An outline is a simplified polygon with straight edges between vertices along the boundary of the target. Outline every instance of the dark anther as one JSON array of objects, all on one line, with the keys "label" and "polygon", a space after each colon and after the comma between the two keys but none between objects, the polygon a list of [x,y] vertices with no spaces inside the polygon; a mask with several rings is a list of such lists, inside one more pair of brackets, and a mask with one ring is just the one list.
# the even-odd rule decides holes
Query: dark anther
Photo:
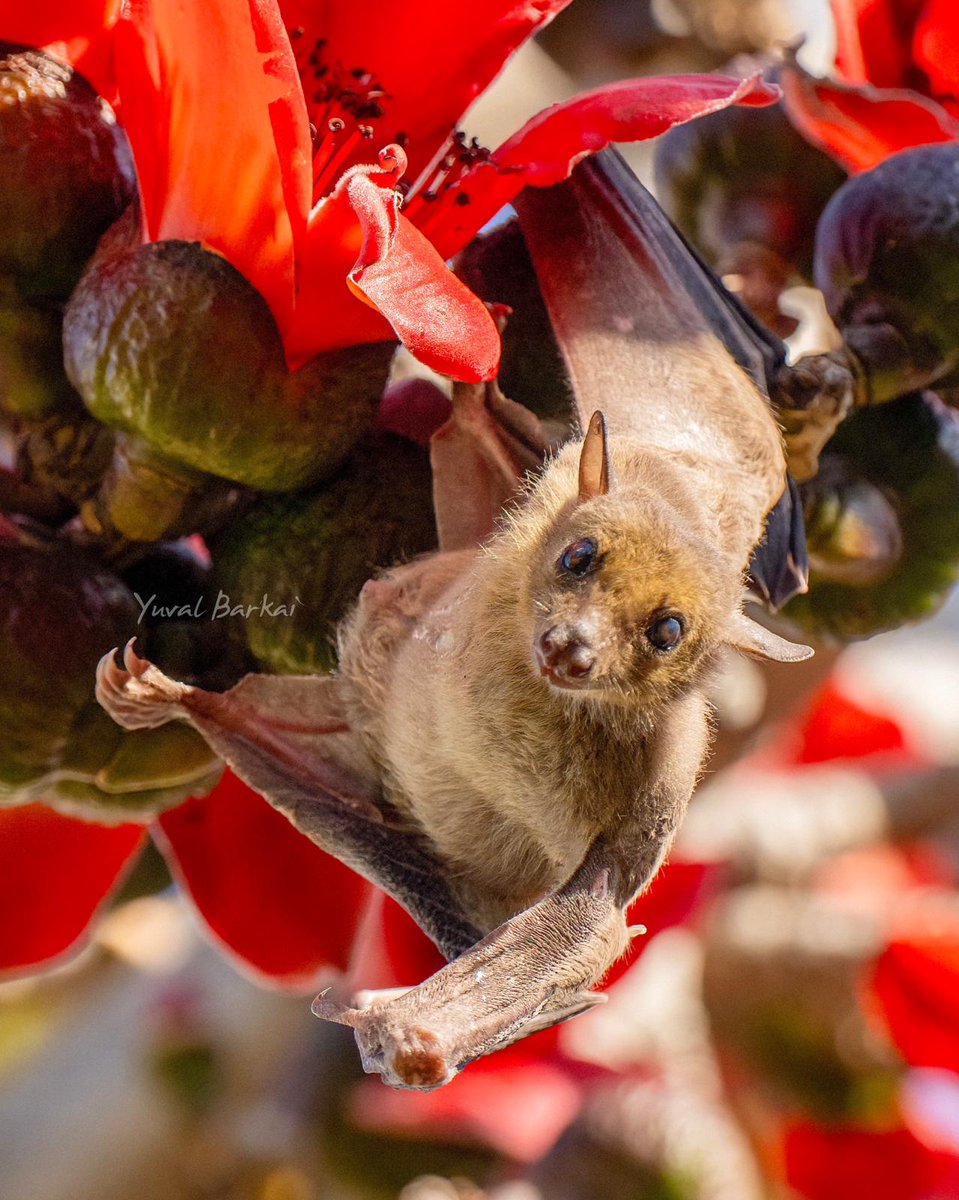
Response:
[{"label": "dark anther", "polygon": [[471,203],[471,197],[466,192],[460,191],[455,195],[454,203],[460,206],[465,206]]}]

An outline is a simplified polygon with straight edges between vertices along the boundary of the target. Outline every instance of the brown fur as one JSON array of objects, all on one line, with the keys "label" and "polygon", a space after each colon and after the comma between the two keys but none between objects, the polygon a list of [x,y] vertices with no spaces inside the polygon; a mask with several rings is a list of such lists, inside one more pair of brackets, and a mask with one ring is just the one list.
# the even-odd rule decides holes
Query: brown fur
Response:
[{"label": "brown fur", "polygon": [[[356,610],[340,631],[341,672],[354,706],[351,714],[388,783],[393,802],[416,817],[452,868],[460,895],[471,916],[487,929],[570,876],[598,834],[626,831],[636,869],[624,869],[624,888],[635,890],[653,874],[673,835],[700,770],[708,742],[707,706],[702,686],[742,600],[742,571],[760,531],[766,496],[744,462],[738,470],[719,470],[722,438],[712,446],[713,463],[679,445],[667,452],[647,441],[612,437],[613,488],[608,494],[577,502],[578,444],[567,445],[484,549],[430,557],[401,568],[366,589]],[[550,623],[566,617],[588,622],[601,656],[596,676],[587,689],[564,693],[539,676],[534,660],[533,641]],[[561,580],[555,564],[564,547],[585,535],[600,540],[603,566],[585,580]],[[643,635],[652,617],[663,609],[682,613],[688,625],[682,644],[669,654],[656,654]],[[777,451],[776,429],[767,413],[751,448],[747,437],[747,460]],[[775,500],[775,481],[765,487]]]}]

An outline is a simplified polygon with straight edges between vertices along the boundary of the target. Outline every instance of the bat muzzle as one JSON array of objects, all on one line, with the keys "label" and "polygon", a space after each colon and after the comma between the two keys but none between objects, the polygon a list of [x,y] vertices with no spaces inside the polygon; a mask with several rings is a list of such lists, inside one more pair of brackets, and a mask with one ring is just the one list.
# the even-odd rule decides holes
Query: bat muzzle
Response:
[{"label": "bat muzzle", "polygon": [[534,658],[540,674],[554,686],[564,689],[582,689],[590,686],[596,671],[598,659],[595,650],[574,626],[561,623],[552,626],[541,634],[534,643]]}]

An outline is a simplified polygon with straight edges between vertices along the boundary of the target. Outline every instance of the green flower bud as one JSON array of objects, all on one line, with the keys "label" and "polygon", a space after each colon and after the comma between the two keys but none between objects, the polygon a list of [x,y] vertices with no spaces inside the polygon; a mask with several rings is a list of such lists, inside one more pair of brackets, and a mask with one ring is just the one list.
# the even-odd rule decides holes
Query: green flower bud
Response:
[{"label": "green flower bud", "polygon": [[74,70],[38,51],[0,42],[0,276],[13,281],[22,297],[66,300],[102,233],[115,221],[135,193],[134,171],[127,141],[110,108]]},{"label": "green flower bud", "polygon": [[77,398],[65,375],[62,359],[61,315],[58,310],[29,304],[23,301],[9,281],[0,281],[0,410],[14,416],[31,419],[42,418],[57,410],[77,404]]},{"label": "green flower bud", "polygon": [[143,630],[137,624],[138,608],[127,586],[68,544],[29,545],[5,538],[0,548],[0,803],[23,803],[38,800],[91,819],[107,822],[146,818],[214,785],[222,766],[200,737],[188,727],[177,723],[153,730],[125,733],[101,710],[94,697],[94,670],[102,654]]},{"label": "green flower bud", "polygon": [[278,329],[264,298],[222,257],[187,242],[140,243],[132,213],[105,236],[69,302],[63,323],[66,371],[91,412],[107,425],[137,435],[160,456],[178,465],[264,490],[286,491],[312,484],[334,471],[371,424],[387,375],[394,344],[380,343],[325,352],[295,373],[288,372]]},{"label": "green flower bud", "polygon": [[[221,536],[213,545],[213,571],[221,610],[245,606],[250,614],[229,619],[230,631],[248,647],[263,669],[277,673],[312,673],[330,670],[335,664],[334,627],[355,601],[363,584],[380,568],[435,547],[436,537],[429,466],[426,454],[411,443],[387,434],[363,443],[335,479],[319,490],[286,497],[266,498]],[[292,607],[292,611],[276,614],[274,609]]]},{"label": "green flower bud", "polygon": [[854,410],[828,444],[820,475],[803,489],[807,512],[811,567],[809,592],[791,600],[782,613],[814,635],[829,635],[845,640],[869,636],[931,615],[943,604],[959,575],[959,415],[930,393],[916,393],[878,407]]},{"label": "green flower bud", "polygon": [[933,384],[951,386],[959,379],[959,206],[955,205],[959,176],[959,145],[952,143],[912,148],[893,155],[872,170],[853,177],[837,191],[822,215],[816,234],[815,279],[847,346],[858,356],[869,385],[869,400],[875,404]]}]

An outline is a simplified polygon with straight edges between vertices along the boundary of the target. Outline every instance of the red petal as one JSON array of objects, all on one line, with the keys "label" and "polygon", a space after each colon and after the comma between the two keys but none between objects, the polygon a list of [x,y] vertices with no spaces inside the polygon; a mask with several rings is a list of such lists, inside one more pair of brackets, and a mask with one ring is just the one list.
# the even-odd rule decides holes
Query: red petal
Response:
[{"label": "red petal", "polygon": [[294,291],[294,243],[303,235],[309,202],[311,149],[304,102],[288,41],[269,0],[132,0],[117,28],[117,75],[124,123],[132,145],[139,178],[146,234],[150,240],[173,239],[196,240],[223,254],[267,299],[282,330],[288,320]]},{"label": "red petal", "polygon": [[380,167],[354,167],[342,177],[333,194],[318,205],[310,220],[295,321],[287,342],[287,354],[293,368],[308,360],[322,346],[333,347],[389,338],[392,332],[426,365],[456,378],[475,381],[495,377],[501,348],[498,331],[484,304],[455,277],[427,239],[399,213],[395,185],[406,163],[401,149],[392,146],[380,154]]},{"label": "red petal", "polygon": [[734,104],[764,105],[775,101],[779,90],[763,82],[758,75],[742,80],[716,75],[689,75],[639,79],[611,84],[552,107],[537,115],[493,154],[494,165],[479,164],[444,196],[444,204],[420,207],[422,227],[443,257],[450,257],[464,247],[476,232],[526,185],[547,186],[565,179],[580,160],[616,141],[624,142],[651,139],[678,125]]},{"label": "red petal", "polygon": [[845,81],[856,84],[870,83],[882,88],[899,88],[908,86],[910,63],[909,47],[911,34],[922,0],[831,0],[837,36],[837,65]]},{"label": "red petal", "polygon": [[808,1200],[848,1200],[852,1197],[866,1197],[870,1200],[930,1200],[959,1194],[959,1154],[931,1149],[903,1127],[882,1132],[865,1129],[821,1126],[810,1123],[796,1123],[787,1130],[784,1144],[786,1176],[791,1187]]},{"label": "red petal", "polygon": [[0,40],[41,47],[48,53],[75,66],[100,93],[112,99],[113,87],[110,66],[110,44],[109,31],[119,16],[120,0],[46,0],[39,4],[9,4],[5,6],[0,23]]},{"label": "red petal", "polygon": [[37,803],[29,806],[0,810],[0,972],[21,971],[48,963],[80,948],[99,909],[115,890],[146,836],[139,825],[109,827],[69,818]]},{"label": "red petal", "polygon": [[215,936],[246,965],[278,985],[308,989],[323,969],[345,967],[370,885],[296,831],[287,820],[228,770],[209,797],[193,799],[161,816],[155,835],[171,867]]},{"label": "red petal", "polygon": [[413,7],[405,0],[367,0],[359,5],[340,0],[280,0],[287,28],[303,27],[306,39],[325,38],[324,63],[370,72],[386,92],[385,116],[375,124],[380,145],[407,137],[411,179],[415,179],[444,146],[463,113],[496,76],[512,52],[568,4],[570,0],[472,0],[467,8],[439,0],[421,0]]},{"label": "red petal", "polygon": [[936,1067],[959,1070],[959,917],[944,906],[925,906],[924,925],[918,926],[915,915],[911,915],[909,935],[892,941],[876,962],[870,980],[871,991],[890,1035],[908,1062],[915,1066]]},{"label": "red petal", "polygon": [[718,863],[703,864],[678,860],[667,863],[660,871],[646,892],[629,907],[628,920],[630,925],[645,925],[648,933],[639,935],[632,941],[629,953],[615,964],[601,984],[604,990],[614,983],[631,968],[653,938],[665,929],[684,923],[700,911],[718,892],[723,872]]},{"label": "red petal", "polygon": [[904,90],[879,90],[869,86],[855,87],[815,79],[790,63],[783,69],[781,81],[790,118],[806,139],[830,153],[850,171],[869,169],[899,150],[912,146],[950,141],[959,137],[959,123],[941,106],[915,92]]},{"label": "red petal", "polygon": [[827,682],[813,700],[805,716],[789,736],[797,739],[787,759],[795,764],[811,764],[843,759],[858,759],[881,754],[909,762],[909,748],[900,725],[888,714],[868,710],[847,697],[835,682]]},{"label": "red petal", "polygon": [[393,899],[377,889],[373,889],[365,907],[349,967],[348,980],[351,989],[358,990],[415,986],[440,969],[445,961],[435,946],[404,909]]},{"label": "red petal", "polygon": [[932,94],[938,97],[951,97],[954,103],[959,97],[959,7],[954,0],[927,0],[915,29],[912,49],[915,60],[928,77]]}]

